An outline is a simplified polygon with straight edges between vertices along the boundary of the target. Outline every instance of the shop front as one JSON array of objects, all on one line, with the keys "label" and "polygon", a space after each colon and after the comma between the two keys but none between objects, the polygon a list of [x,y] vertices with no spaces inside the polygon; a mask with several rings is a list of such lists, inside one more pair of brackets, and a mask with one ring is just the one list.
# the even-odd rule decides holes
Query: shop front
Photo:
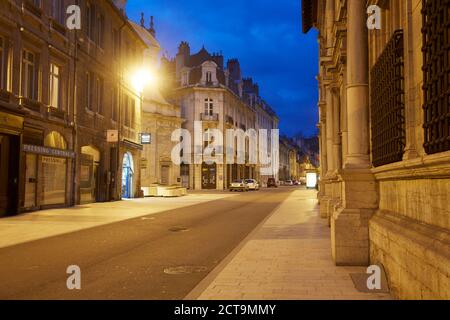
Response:
[{"label": "shop front", "polygon": [[19,179],[20,157],[20,143],[23,126],[23,117],[6,113],[0,112],[0,216],[12,215],[18,213],[19,199]]},{"label": "shop front", "polygon": [[19,165],[20,145],[20,138],[16,135],[8,135],[0,132],[0,216],[14,214],[17,212],[18,198]]},{"label": "shop front", "polygon": [[70,199],[68,190],[70,179],[70,168],[76,153],[72,151],[68,150],[66,141],[62,135],[55,131],[53,131],[45,137],[43,146],[37,145],[23,144],[23,149],[25,161],[25,188],[23,204],[23,210],[27,211],[39,209],[68,206],[70,203]]}]

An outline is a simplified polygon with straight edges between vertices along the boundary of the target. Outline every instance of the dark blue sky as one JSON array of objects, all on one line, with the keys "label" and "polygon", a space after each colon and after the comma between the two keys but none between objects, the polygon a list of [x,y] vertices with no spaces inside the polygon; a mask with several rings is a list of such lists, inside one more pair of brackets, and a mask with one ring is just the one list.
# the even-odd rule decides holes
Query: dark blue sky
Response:
[{"label": "dark blue sky", "polygon": [[236,58],[240,60],[243,76],[252,77],[260,86],[261,95],[275,110],[280,118],[280,126],[282,133],[292,135],[301,132],[307,135],[314,133],[318,119],[317,102],[318,92],[315,77],[318,69],[317,36],[314,30],[305,36],[301,31],[301,0],[236,0],[230,1],[208,0],[128,0],[127,11],[129,18],[137,22],[140,18],[140,12],[144,12],[147,25],[152,14],[155,18],[156,36],[162,47],[171,57],[175,56],[179,44],[181,40],[188,41],[194,54],[204,45],[209,52],[222,52],[226,60],[230,58]]}]

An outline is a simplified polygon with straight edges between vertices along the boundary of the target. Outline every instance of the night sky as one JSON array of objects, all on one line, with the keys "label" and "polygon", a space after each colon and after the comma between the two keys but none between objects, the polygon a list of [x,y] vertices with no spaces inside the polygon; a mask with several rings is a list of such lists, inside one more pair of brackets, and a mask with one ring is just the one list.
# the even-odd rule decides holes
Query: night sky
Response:
[{"label": "night sky", "polygon": [[225,59],[236,58],[240,60],[243,77],[252,77],[260,86],[260,94],[275,110],[280,118],[281,133],[292,135],[300,132],[306,135],[315,134],[318,120],[317,102],[318,92],[315,77],[318,72],[318,54],[317,35],[314,30],[305,36],[301,31],[301,0],[237,0],[231,1],[207,0],[128,0],[127,13],[130,19],[137,22],[140,20],[140,13],[144,12],[147,26],[151,15],[155,17],[156,36],[163,49],[171,57],[175,57],[179,43],[183,40],[189,42],[192,54],[198,52],[203,44],[209,52],[222,52]]}]

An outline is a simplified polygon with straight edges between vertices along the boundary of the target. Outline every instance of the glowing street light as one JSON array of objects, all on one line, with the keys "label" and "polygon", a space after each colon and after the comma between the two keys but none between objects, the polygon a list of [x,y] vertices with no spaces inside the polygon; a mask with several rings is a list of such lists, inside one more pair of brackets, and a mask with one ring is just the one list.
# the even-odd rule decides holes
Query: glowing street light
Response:
[{"label": "glowing street light", "polygon": [[133,86],[135,90],[139,93],[143,93],[144,90],[147,86],[156,87],[157,83],[157,79],[155,71],[154,73],[151,69],[142,69],[138,70],[132,75],[131,80]]}]

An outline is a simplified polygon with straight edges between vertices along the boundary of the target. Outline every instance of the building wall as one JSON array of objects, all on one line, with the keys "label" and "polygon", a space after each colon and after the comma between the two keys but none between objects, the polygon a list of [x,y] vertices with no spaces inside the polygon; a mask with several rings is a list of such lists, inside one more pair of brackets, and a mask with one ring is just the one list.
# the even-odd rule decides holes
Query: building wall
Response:
[{"label": "building wall", "polygon": [[[450,236],[450,209],[449,194],[450,150],[434,154],[427,154],[424,147],[424,115],[422,34],[422,1],[416,0],[378,2],[369,0],[368,4],[379,4],[382,8],[382,30],[366,31],[366,4],[352,0],[344,1],[327,0],[317,2],[317,16],[314,23],[319,31],[320,53],[319,84],[320,138],[322,179],[319,195],[321,216],[328,219],[331,225],[332,251],[336,264],[355,265],[382,264],[386,271],[392,294],[396,297],[404,299],[449,299],[449,286],[450,254],[448,243]],[[400,160],[378,166],[374,164],[374,133],[370,130],[375,124],[374,111],[371,106],[374,90],[371,72],[397,29],[403,29],[404,97],[404,122],[405,146]],[[366,88],[358,84],[369,84]]]},{"label": "building wall", "polygon": [[[155,183],[171,185],[180,184],[180,167],[172,162],[171,155],[172,150],[178,142],[172,142],[172,132],[181,127],[181,121],[179,117],[173,116],[164,116],[158,113],[151,113],[145,112],[143,115],[142,126],[144,131],[151,134],[151,142],[149,145],[145,145],[142,154],[143,161],[146,163],[141,167],[142,183],[142,187],[147,187]],[[169,166],[169,172],[168,181],[163,181],[162,174],[163,166]]]},{"label": "building wall", "polygon": [[394,294],[398,297],[412,299],[450,299],[449,277],[450,261],[450,251],[446,243],[450,238],[450,181],[448,174],[450,167],[450,151],[428,156],[424,148],[423,111],[422,106],[424,102],[423,92],[422,53],[422,1],[413,0],[403,2],[391,1],[388,7],[382,11],[384,27],[384,34],[370,34],[369,39],[370,52],[369,65],[373,66],[395,30],[402,29],[404,33],[404,46],[406,118],[406,145],[403,161],[378,167],[373,170],[379,185],[379,209],[371,221],[369,230],[371,242],[371,260],[381,262],[386,266]]},{"label": "building wall", "polygon": [[[0,124],[0,131],[9,134],[17,135],[20,139],[20,147],[14,157],[19,163],[19,178],[17,184],[18,202],[16,208],[9,213],[39,209],[39,208],[70,205],[74,202],[73,193],[73,157],[61,156],[56,157],[50,154],[38,154],[36,147],[48,153],[53,146],[46,143],[45,138],[54,131],[60,134],[65,141],[67,153],[74,150],[73,130],[71,126],[71,103],[70,98],[73,92],[73,82],[69,75],[73,72],[73,66],[70,59],[71,48],[69,44],[67,34],[50,27],[55,22],[45,18],[50,12],[50,8],[45,4],[40,10],[30,5],[26,5],[22,13],[21,6],[21,1],[2,1],[0,5],[0,35],[3,45],[1,84],[2,98],[0,102],[0,111],[8,121]],[[34,89],[30,99],[22,99],[25,95],[23,81],[21,75],[24,49],[34,53]],[[48,107],[51,103],[49,95],[49,78],[50,62],[60,65],[60,77],[62,85],[58,110]],[[65,190],[59,189],[67,195],[59,197],[61,201],[50,201],[44,197],[53,187],[60,184],[56,177],[52,176],[45,170],[44,166],[51,166],[52,160],[54,167],[65,162],[65,169],[58,172],[63,175],[57,178],[65,180]],[[20,126],[14,134],[9,128],[12,117],[18,116],[23,119]],[[24,144],[32,146],[35,151],[24,151]],[[37,168],[32,178],[29,174],[32,166]]]},{"label": "building wall", "polygon": [[[0,36],[4,45],[2,74],[0,111],[8,116],[17,115],[23,119],[22,125],[14,134],[21,138],[21,146],[17,158],[20,163],[20,175],[18,185],[18,211],[34,210],[51,206],[67,206],[80,203],[80,183],[90,183],[92,188],[92,201],[105,201],[121,198],[121,172],[123,155],[126,151],[134,155],[136,165],[139,165],[141,147],[138,143],[141,109],[140,98],[130,84],[130,77],[136,66],[140,64],[144,44],[127,23],[127,18],[109,1],[89,2],[94,11],[91,37],[87,36],[87,1],[80,1],[83,28],[79,31],[67,30],[65,26],[65,9],[72,2],[62,0],[60,11],[53,13],[50,1],[41,1],[38,7],[30,1],[13,0],[0,2]],[[49,166],[63,166],[65,162],[65,201],[49,201],[42,198],[45,192],[61,183],[55,177],[51,178]],[[34,89],[32,94],[26,94],[23,75],[25,62],[23,54],[25,50],[34,54]],[[81,181],[81,149],[88,146],[93,147],[102,155],[98,163],[92,163],[90,171],[86,171],[86,162],[83,171],[83,177],[87,181]],[[120,146],[106,142],[107,129],[119,129]],[[59,103],[53,102],[51,94],[51,78],[59,80]],[[140,178],[138,169],[133,176],[133,196],[139,196]],[[124,104],[126,95],[129,102],[134,101],[135,109],[128,108],[129,122],[124,124]],[[56,132],[62,136],[66,145],[57,144],[46,138]],[[123,24],[121,42],[114,42],[113,31],[118,31]],[[90,104],[87,99],[88,94],[86,73],[91,73]],[[30,169],[36,163],[37,172],[30,178]],[[0,131],[9,130],[7,124],[0,124]],[[58,168],[59,180],[62,168]]]}]

